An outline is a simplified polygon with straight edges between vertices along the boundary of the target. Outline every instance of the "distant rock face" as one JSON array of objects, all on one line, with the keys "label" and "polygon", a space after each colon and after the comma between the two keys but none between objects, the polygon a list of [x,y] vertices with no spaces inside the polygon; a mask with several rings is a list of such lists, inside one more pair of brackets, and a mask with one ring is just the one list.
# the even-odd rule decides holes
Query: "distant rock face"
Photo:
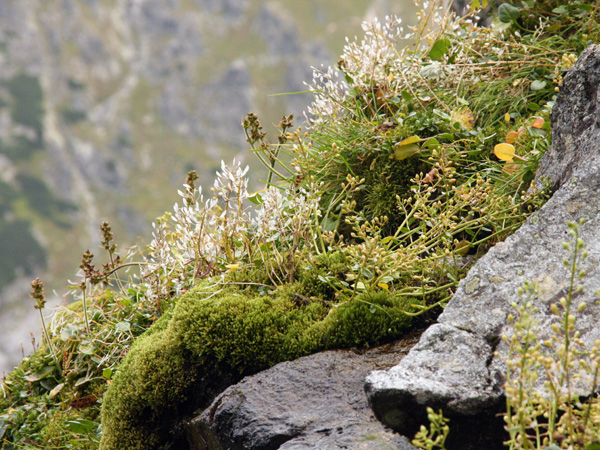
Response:
[{"label": "distant rock face", "polygon": [[415,335],[404,340],[361,352],[348,350],[324,352],[279,364],[230,387],[217,397],[210,407],[190,423],[188,430],[188,438],[191,450],[306,450],[310,449],[331,450],[343,448],[350,450],[405,450],[414,449],[407,439],[388,430],[375,420],[368,406],[363,390],[363,378],[373,368],[390,366],[398,362],[419,336]]},{"label": "distant rock face", "polygon": [[[589,274],[581,281],[585,289],[575,301],[594,304],[598,297],[593,293],[600,288],[600,115],[600,46],[591,46],[584,52],[565,78],[552,113],[553,144],[542,160],[537,175],[538,183],[547,177],[557,190],[548,202],[513,235],[493,248],[471,269],[435,325],[426,330],[419,342],[398,365],[388,370],[373,372],[367,377],[365,387],[371,407],[383,423],[402,433],[411,434],[419,424],[425,422],[425,406],[439,407],[458,426],[451,449],[502,448],[501,439],[475,442],[467,439],[482,435],[480,426],[488,426],[488,435],[497,437],[502,430],[502,420],[493,416],[503,409],[503,388],[507,345],[498,337],[512,332],[506,316],[513,311],[511,303],[519,300],[518,290],[525,281],[533,281],[540,287],[536,301],[541,339],[547,338],[551,324],[556,320],[549,307],[567,293],[569,274],[562,261],[567,255],[561,244],[568,238],[566,223],[585,218],[587,223],[580,229],[580,236],[587,244],[589,255],[582,267]],[[583,340],[589,346],[600,337],[600,312],[595,308],[588,308],[580,314],[577,324]],[[589,394],[592,386],[584,384],[577,386],[581,395]]]}]

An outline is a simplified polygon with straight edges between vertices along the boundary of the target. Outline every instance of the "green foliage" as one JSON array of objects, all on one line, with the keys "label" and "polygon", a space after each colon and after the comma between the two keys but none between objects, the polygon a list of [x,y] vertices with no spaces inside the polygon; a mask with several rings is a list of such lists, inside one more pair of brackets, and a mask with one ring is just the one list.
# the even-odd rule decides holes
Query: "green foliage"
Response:
[{"label": "green foliage", "polygon": [[26,174],[20,173],[16,177],[22,192],[26,197],[31,209],[45,218],[49,219],[66,228],[70,227],[70,222],[63,217],[64,214],[74,211],[76,208],[72,203],[56,199],[56,198],[41,179]]},{"label": "green foliage", "polygon": [[[57,364],[46,344],[38,348],[33,355],[24,359],[16,369],[3,379],[0,388],[0,447],[9,449],[34,443],[44,448],[65,448],[79,449],[98,448],[100,424],[100,402],[108,386],[110,378],[134,339],[146,330],[155,319],[152,312],[146,309],[137,292],[130,289],[126,296],[106,291],[101,295],[88,299],[92,329],[87,332],[82,313],[83,305],[81,301],[73,303],[57,312],[48,326],[47,331],[57,354],[61,355]],[[157,333],[165,328],[164,323],[168,323],[168,314],[157,322],[153,332]]]},{"label": "green foliage", "polygon": [[177,417],[180,413],[178,409],[186,400],[185,394],[196,380],[191,361],[191,355],[185,351],[183,343],[168,330],[163,330],[139,338],[113,379],[113,384],[104,397],[102,416],[103,431],[101,447],[107,449],[125,448],[135,450],[158,448],[167,440],[170,429],[174,424],[170,422],[169,418]]},{"label": "green foliage", "polygon": [[25,220],[13,220],[15,221],[3,220],[0,217],[0,254],[4,256],[0,260],[0,288],[14,280],[19,270],[25,270],[26,275],[33,276],[33,271],[45,268],[47,263],[45,250],[38,242],[32,233],[30,223]]},{"label": "green foliage", "polygon": [[40,143],[31,140],[24,136],[17,136],[8,141],[2,140],[0,138],[0,153],[4,154],[10,159],[14,161],[28,160],[33,154],[35,152],[41,149]]},{"label": "green foliage", "polygon": [[198,293],[185,295],[178,303],[174,311],[172,327],[185,343],[187,349],[207,365],[215,364],[223,372],[252,373],[271,366],[282,360],[293,359],[316,350],[321,346],[321,342],[313,342],[304,335],[307,328],[316,321],[322,320],[328,310],[320,301],[312,301],[307,306],[297,307],[287,294],[281,295],[277,289],[273,296],[256,296],[234,291],[222,292],[213,299],[205,300]]},{"label": "green foliage", "polygon": [[11,113],[14,121],[21,124],[32,128],[36,134],[36,139],[38,143],[42,141],[43,131],[43,92],[38,77],[36,77],[21,73],[6,82],[6,85],[14,101],[12,107]]},{"label": "green foliage", "polygon": [[66,123],[73,124],[83,121],[87,119],[87,112],[79,109],[70,108],[66,108],[61,111],[62,116]]},{"label": "green foliage", "polygon": [[444,418],[442,411],[436,413],[431,407],[427,407],[427,415],[429,422],[429,429],[422,425],[412,441],[412,444],[421,449],[428,450],[432,450],[436,449],[445,450],[445,442],[450,431],[448,423],[450,419]]}]

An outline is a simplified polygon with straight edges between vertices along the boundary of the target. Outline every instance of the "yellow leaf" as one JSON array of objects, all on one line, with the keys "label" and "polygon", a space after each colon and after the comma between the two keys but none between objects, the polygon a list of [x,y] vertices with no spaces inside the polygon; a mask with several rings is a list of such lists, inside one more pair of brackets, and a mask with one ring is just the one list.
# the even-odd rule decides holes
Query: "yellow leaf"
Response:
[{"label": "yellow leaf", "polygon": [[509,123],[511,119],[510,114],[508,113],[506,113],[504,117],[505,122]]},{"label": "yellow leaf", "polygon": [[378,286],[383,289],[388,290],[389,290],[389,288],[388,284],[384,283],[377,283],[377,287]]},{"label": "yellow leaf", "polygon": [[505,142],[509,144],[514,144],[517,140],[519,136],[519,133],[514,131],[511,131],[507,133],[506,137]]},{"label": "yellow leaf", "polygon": [[494,154],[500,159],[509,162],[513,162],[515,155],[515,148],[512,144],[504,143],[499,143],[494,148]]},{"label": "yellow leaf", "polygon": [[240,269],[241,267],[238,265],[240,264],[227,264],[225,267],[227,268],[227,272],[233,272]]},{"label": "yellow leaf", "polygon": [[543,118],[539,117],[537,117],[534,121],[531,126],[534,128],[540,129],[543,128],[545,122]]},{"label": "yellow leaf", "polygon": [[463,107],[462,109],[456,110],[452,112],[451,119],[453,123],[458,122],[460,125],[468,130],[472,130],[475,123],[475,119],[473,114],[471,110],[467,107]]},{"label": "yellow leaf", "polygon": [[422,140],[419,136],[415,135],[408,138],[407,138],[396,144],[397,147],[413,144],[422,141]]},{"label": "yellow leaf", "polygon": [[470,245],[469,241],[462,239],[464,240],[462,240],[456,244],[455,253],[461,256],[463,256],[467,254],[469,250]]}]

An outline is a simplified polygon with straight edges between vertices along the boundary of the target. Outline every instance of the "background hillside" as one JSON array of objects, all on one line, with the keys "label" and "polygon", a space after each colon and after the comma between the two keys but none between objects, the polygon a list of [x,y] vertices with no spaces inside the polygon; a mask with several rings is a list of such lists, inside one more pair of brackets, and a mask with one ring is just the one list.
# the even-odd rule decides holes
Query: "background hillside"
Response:
[{"label": "background hillside", "polygon": [[298,119],[310,100],[310,95],[274,96],[268,95],[305,90],[303,82],[312,80],[311,66],[334,65],[346,36],[361,35],[360,25],[363,20],[392,13],[413,18],[413,3],[378,0],[300,1],[198,0],[0,0],[0,371],[9,369],[21,357],[20,342],[30,352],[30,332],[39,329],[29,292],[31,279],[40,276],[58,300],[67,290],[67,278],[74,279],[81,253],[87,248],[96,253],[100,236],[98,225],[108,219],[119,243],[133,245],[149,238],[151,221],[171,207],[188,170],[197,170],[202,185],[208,187],[221,160],[240,159],[253,165],[240,122],[250,110],[260,115],[267,131],[285,114],[294,113]]}]

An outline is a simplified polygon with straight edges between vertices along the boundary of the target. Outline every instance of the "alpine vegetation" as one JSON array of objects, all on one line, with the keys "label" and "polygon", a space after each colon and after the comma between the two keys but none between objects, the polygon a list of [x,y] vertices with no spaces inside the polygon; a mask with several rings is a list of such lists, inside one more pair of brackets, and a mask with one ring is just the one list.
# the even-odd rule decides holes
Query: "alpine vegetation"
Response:
[{"label": "alpine vegetation", "polygon": [[47,328],[47,339],[2,382],[0,393],[0,435],[4,449],[34,444],[43,448],[162,449],[184,436],[184,422],[230,384],[281,362],[326,349],[368,346],[395,339],[434,320],[450,298],[472,262],[519,227],[546,199],[544,187],[531,184],[539,159],[550,144],[549,114],[562,76],[589,41],[598,40],[597,11],[586,8],[553,11],[556,2],[526,0],[520,8],[502,4],[491,28],[479,28],[472,19],[451,17],[438,3],[420,5],[419,24],[404,31],[397,17],[365,24],[365,39],[348,41],[336,68],[316,70],[309,87],[315,97],[306,114],[306,127],[294,129],[291,115],[281,118],[275,141],[270,143],[257,116],[249,114],[242,122],[251,151],[268,170],[263,190],[249,192],[250,170],[237,162],[223,163],[212,188],[203,190],[194,171],[189,173],[174,209],[154,221],[152,242],[119,256],[108,224],[102,225],[106,263],[96,270],[89,250],[82,261],[84,283],[73,287],[79,300],[56,312]]}]

